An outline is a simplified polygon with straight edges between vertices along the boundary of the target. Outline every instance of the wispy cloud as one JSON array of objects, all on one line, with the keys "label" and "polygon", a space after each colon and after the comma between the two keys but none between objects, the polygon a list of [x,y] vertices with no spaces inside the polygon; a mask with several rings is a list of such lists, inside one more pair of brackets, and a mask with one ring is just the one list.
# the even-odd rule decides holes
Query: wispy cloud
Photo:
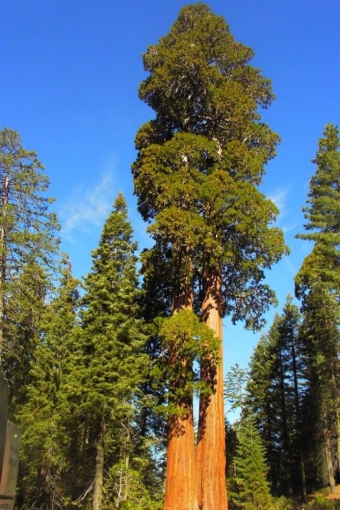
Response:
[{"label": "wispy cloud", "polygon": [[[289,187],[285,188],[280,188],[275,192],[271,194],[268,198],[273,201],[279,210],[279,214],[277,218],[277,223],[280,224],[280,227],[283,231],[285,233],[295,229],[299,224],[294,218],[287,218],[289,212],[287,206],[289,195]],[[286,219],[285,223],[282,221],[285,217]]]},{"label": "wispy cloud", "polygon": [[284,233],[286,233],[290,231],[295,229],[299,224],[296,220],[295,222],[289,224],[285,224],[281,227]]},{"label": "wispy cloud", "polygon": [[75,190],[61,208],[59,215],[62,225],[62,233],[70,239],[73,231],[77,229],[78,231],[87,232],[93,227],[98,227],[102,226],[110,211],[112,204],[112,188],[113,176],[112,172],[105,172],[100,181],[95,187],[90,190],[82,187]]},{"label": "wispy cloud", "polygon": [[282,218],[286,213],[286,205],[288,193],[288,189],[286,188],[279,188],[276,192],[268,196],[269,199],[272,200],[279,210],[280,217]]}]

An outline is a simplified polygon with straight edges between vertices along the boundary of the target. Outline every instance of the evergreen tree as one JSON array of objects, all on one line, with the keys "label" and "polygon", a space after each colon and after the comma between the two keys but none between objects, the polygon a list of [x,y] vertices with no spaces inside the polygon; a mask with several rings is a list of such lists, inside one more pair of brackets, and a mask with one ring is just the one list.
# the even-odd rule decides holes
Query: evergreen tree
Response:
[{"label": "evergreen tree", "polygon": [[306,257],[295,279],[296,285],[296,295],[301,299],[304,313],[303,330],[303,341],[305,347],[309,390],[306,396],[305,406],[306,414],[313,409],[314,430],[312,434],[315,445],[319,445],[318,449],[313,451],[314,477],[323,483],[328,483],[334,491],[335,474],[339,472],[340,461],[339,396],[338,376],[339,368],[339,301],[340,279],[339,263],[340,231],[339,214],[340,140],[338,127],[327,123],[324,132],[324,137],[319,139],[319,146],[314,162],[318,168],[311,179],[307,205],[304,209],[306,221],[305,225],[306,233],[297,235],[298,238],[315,241],[311,254]]},{"label": "evergreen tree", "polygon": [[242,411],[244,410],[246,398],[246,387],[249,376],[248,371],[244,369],[240,368],[238,364],[235,364],[227,374],[226,374],[224,386],[225,386],[225,392],[224,392],[226,400],[229,402],[231,411],[234,411],[238,409]]},{"label": "evergreen tree", "polygon": [[[132,229],[127,217],[126,202],[120,193],[114,203],[113,210],[104,225],[98,248],[93,253],[93,263],[91,271],[85,279],[85,294],[82,300],[80,340],[83,346],[83,365],[78,373],[82,391],[79,415],[83,416],[88,440],[96,452],[91,471],[94,480],[93,509],[98,510],[102,508],[103,500],[104,474],[118,464],[124,463],[125,469],[133,468],[134,430],[140,398],[139,390],[147,360],[147,356],[141,353],[145,341],[138,303],[139,290],[136,269],[136,244],[132,239]],[[123,501],[127,501],[130,496],[128,483],[123,483],[123,488],[115,502],[117,506]],[[105,498],[112,502],[110,495],[105,494]]]},{"label": "evergreen tree", "polygon": [[77,308],[79,299],[78,290],[78,281],[73,278],[66,259],[56,297],[46,306],[42,321],[43,336],[35,350],[35,356],[29,372],[30,383],[27,388],[27,400],[20,412],[19,416],[22,435],[18,501],[22,508],[37,507],[44,507],[52,509],[62,508],[69,497],[70,484],[68,480],[72,458],[69,454],[69,444],[72,433],[68,407],[65,403],[65,388],[69,381],[69,359],[72,354],[72,331],[75,325]]},{"label": "evergreen tree", "polygon": [[306,497],[304,461],[302,438],[302,414],[301,407],[304,394],[305,372],[304,358],[299,334],[300,316],[297,306],[292,303],[292,299],[289,296],[282,315],[276,315],[268,333],[262,337],[256,348],[250,364],[250,376],[247,386],[246,415],[251,414],[255,415],[258,423],[261,436],[265,443],[270,470],[269,475],[274,492],[278,495],[292,496],[300,494],[304,501]]},{"label": "evergreen tree", "polygon": [[[26,343],[22,344],[18,334],[13,337],[19,342],[15,344],[8,330],[15,324],[17,330],[24,325],[20,324],[25,304],[19,300],[28,298],[29,291],[25,290],[30,287],[36,295],[40,295],[40,308],[45,296],[46,289],[42,290],[42,286],[48,286],[48,268],[53,266],[55,256],[58,250],[58,239],[54,236],[59,227],[55,214],[47,211],[53,200],[44,196],[49,184],[49,178],[42,174],[43,166],[39,161],[35,152],[24,150],[19,134],[5,127],[0,133],[0,360],[9,382],[13,389],[13,359],[18,360],[23,352],[26,356],[25,363],[29,364],[33,356],[32,347],[33,341],[28,341],[27,322],[24,335]],[[33,308],[34,298],[30,308],[35,315]],[[29,382],[22,380],[21,386]],[[34,318],[33,323],[36,328],[37,322]],[[21,316],[19,320],[18,311]]]},{"label": "evergreen tree", "polygon": [[322,286],[313,286],[304,302],[304,314],[301,332],[301,341],[303,346],[306,366],[307,389],[303,404],[303,408],[307,449],[306,461],[307,477],[312,488],[329,485],[334,492],[335,482],[339,475],[340,446],[339,367],[340,324],[339,317],[339,305],[335,297]]},{"label": "evergreen tree", "polygon": [[6,339],[6,354],[3,365],[9,389],[9,408],[10,418],[16,422],[22,407],[27,401],[29,393],[28,389],[32,381],[30,370],[35,359],[35,352],[43,337],[44,325],[44,318],[48,301],[51,297],[53,290],[53,285],[49,276],[46,271],[40,264],[30,263],[21,267],[20,273],[11,287],[11,293],[6,296],[6,305],[3,326],[3,332]]},{"label": "evergreen tree", "polygon": [[265,449],[263,445],[257,428],[254,420],[249,418],[242,421],[237,432],[238,443],[235,456],[233,460],[234,466],[234,474],[230,480],[230,500],[235,508],[250,510],[268,510],[272,508],[272,503],[269,485],[266,476],[268,470],[265,458]]},{"label": "evergreen tree", "polygon": [[[143,57],[144,66],[149,75],[140,85],[139,95],[156,113],[156,118],[141,127],[136,136],[137,159],[132,168],[139,209],[145,220],[154,221],[149,230],[162,254],[162,264],[168,263],[168,278],[171,295],[171,312],[174,317],[184,310],[201,309],[201,320],[211,328],[220,344],[219,357],[222,358],[222,316],[227,313],[235,320],[245,320],[247,327],[257,328],[261,322],[261,314],[274,300],[273,292],[263,283],[264,270],[280,259],[285,251],[282,234],[277,228],[268,228],[277,215],[277,208],[258,191],[264,171],[264,166],[274,155],[278,137],[261,120],[256,108],[269,106],[273,98],[270,82],[249,64],[254,52],[234,40],[224,19],[213,14],[206,5],[199,3],[183,8],[169,33],[155,45],[150,46]],[[165,510],[174,510],[180,498],[183,510],[196,510],[198,504],[205,510],[225,508],[226,504],[225,479],[225,451],[222,366],[212,352],[201,359],[201,378],[211,391],[201,395],[196,465],[197,481],[194,466],[192,393],[175,397],[171,404],[183,411],[168,418],[167,478]],[[185,387],[185,372],[191,379],[192,363],[183,354],[179,342],[173,341],[168,352],[170,373],[175,373],[178,365],[182,365],[181,379],[171,378],[172,388]]]},{"label": "evergreen tree", "polygon": [[312,177],[310,183],[310,190],[308,195],[307,206],[303,209],[307,223],[303,226],[309,232],[296,236],[301,239],[315,241],[315,246],[311,255],[307,257],[296,279],[297,289],[300,296],[305,295],[307,289],[312,285],[315,280],[321,280],[328,286],[329,290],[339,290],[340,282],[339,260],[340,254],[340,221],[339,217],[340,183],[340,138],[338,128],[331,124],[327,124],[324,131],[324,138],[319,138],[319,146],[316,157],[313,161],[317,167],[316,173]]}]

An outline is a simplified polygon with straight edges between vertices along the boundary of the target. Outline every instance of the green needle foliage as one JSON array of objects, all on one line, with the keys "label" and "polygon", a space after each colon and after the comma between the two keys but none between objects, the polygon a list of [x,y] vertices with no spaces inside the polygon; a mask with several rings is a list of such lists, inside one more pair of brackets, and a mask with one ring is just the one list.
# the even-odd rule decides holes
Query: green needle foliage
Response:
[{"label": "green needle foliage", "polygon": [[230,411],[240,410],[243,411],[245,405],[246,393],[245,389],[249,376],[248,370],[242,368],[237,364],[235,364],[226,375],[224,383],[224,396],[226,400],[230,406]]},{"label": "green needle foliage", "polygon": [[[139,97],[155,111],[155,118],[142,126],[137,133],[135,143],[138,154],[132,166],[135,193],[138,197],[138,208],[145,221],[150,222],[149,231],[155,242],[154,254],[161,254],[159,261],[160,274],[165,276],[168,285],[159,284],[160,292],[168,288],[174,321],[180,321],[177,313],[183,309],[200,314],[203,322],[208,322],[209,316],[218,337],[222,316],[229,315],[233,322],[243,320],[248,328],[256,330],[263,324],[262,315],[275,300],[274,292],[264,282],[265,272],[287,252],[281,230],[273,226],[278,212],[276,206],[259,191],[266,164],[274,157],[279,137],[261,120],[258,109],[267,107],[274,98],[270,81],[249,63],[254,54],[251,49],[235,41],[224,19],[213,14],[208,6],[198,3],[184,7],[167,35],[149,47],[143,56],[144,69],[150,74],[139,86]],[[192,386],[194,357],[192,347],[187,350],[188,336],[183,329],[183,334],[174,333],[172,342],[168,342],[170,411],[181,408],[187,419],[188,431],[187,437],[192,436]],[[195,478],[181,461],[193,457],[193,446],[168,424],[168,480],[174,480],[175,473],[187,485],[178,491],[167,484],[165,507],[172,508],[182,491],[189,499],[182,504],[189,508],[195,505]],[[225,487],[221,484],[224,462],[221,443],[216,453],[218,472],[213,474],[213,466],[195,466],[202,475],[202,494],[198,494],[199,503],[207,497],[205,506],[225,506]],[[209,385],[216,398],[220,398],[222,381],[217,376],[215,352],[201,354],[201,376]],[[202,393],[199,443],[209,442],[205,419],[216,420],[217,414]],[[206,489],[210,479],[219,480],[217,490]],[[224,433],[224,422],[220,418],[217,435],[220,439]],[[154,268],[144,267],[145,278],[154,277]],[[183,388],[191,390],[183,403]],[[181,440],[187,449],[185,454],[182,446],[175,447]],[[143,258],[146,263],[155,260],[152,256]],[[216,503],[208,500],[216,493]]]},{"label": "green needle foliage", "polygon": [[303,208],[307,222],[304,226],[308,232],[297,236],[302,239],[315,241],[312,253],[306,258],[296,278],[297,291],[298,297],[304,297],[313,284],[323,282],[329,290],[339,295],[340,283],[340,272],[339,268],[340,248],[340,140],[338,128],[331,124],[327,124],[324,131],[324,138],[319,139],[319,148],[313,161],[317,166],[316,172],[311,179],[307,203],[307,207]]},{"label": "green needle foliage", "polygon": [[307,205],[304,209],[306,221],[305,228],[308,233],[298,234],[298,238],[315,241],[311,254],[306,257],[295,279],[297,297],[301,299],[304,316],[302,331],[302,339],[306,355],[308,390],[306,394],[306,414],[310,424],[309,437],[312,438],[309,458],[311,475],[318,484],[329,484],[333,492],[340,463],[340,419],[339,400],[340,390],[338,381],[339,367],[339,302],[340,280],[339,260],[340,254],[340,140],[338,127],[327,123],[324,132],[324,137],[319,139],[319,147],[314,162],[317,166],[316,172],[311,179]]},{"label": "green needle foliage", "polygon": [[[82,365],[74,375],[79,381],[74,383],[81,396],[81,403],[78,410],[78,416],[84,419],[83,424],[87,431],[88,440],[95,452],[90,468],[89,484],[94,480],[93,508],[101,508],[103,497],[102,489],[105,484],[104,471],[112,473],[113,466],[124,462],[125,473],[120,476],[121,490],[115,502],[117,506],[120,502],[130,499],[128,470],[133,468],[133,453],[139,439],[136,424],[142,403],[141,384],[148,366],[148,356],[142,353],[145,340],[142,322],[140,318],[138,279],[136,271],[136,244],[132,239],[132,228],[127,218],[126,204],[123,195],[119,194],[114,203],[113,210],[104,225],[98,248],[93,253],[93,263],[91,271],[85,279],[84,287],[85,291],[80,318],[81,326],[78,331],[78,341],[83,345],[83,356]],[[111,505],[110,493],[107,498]]]},{"label": "green needle foliage", "polygon": [[[205,357],[212,356],[215,364],[220,362],[218,353],[219,345],[219,341],[214,335],[211,329],[201,322],[197,316],[190,310],[184,309],[167,319],[163,319],[159,334],[163,341],[163,346],[170,350],[174,349],[176,353],[176,358],[172,365],[168,375],[169,381],[169,402],[175,402],[166,406],[166,413],[179,415],[188,411],[181,408],[175,404],[179,400],[193,393],[208,395],[211,393],[209,386],[199,379],[198,361]],[[191,368],[191,372],[189,375],[186,365],[183,365],[183,359],[187,362]]]},{"label": "green needle foliage", "polygon": [[233,459],[233,475],[230,480],[229,491],[229,497],[232,504],[233,508],[249,510],[268,510],[273,507],[270,492],[269,484],[266,477],[268,469],[266,464],[265,453],[265,449],[258,430],[253,419],[247,418],[242,421],[237,431],[237,437],[238,443],[236,449],[236,453]]},{"label": "green needle foliage", "polygon": [[74,423],[70,415],[70,408],[65,389],[69,384],[70,362],[73,352],[72,332],[76,322],[76,313],[79,300],[78,289],[79,282],[72,277],[66,260],[56,297],[46,306],[42,324],[43,335],[36,349],[29,376],[30,380],[27,390],[27,400],[18,417],[22,434],[18,501],[22,508],[37,507],[47,507],[53,509],[63,507],[71,492],[72,478],[71,473],[74,453],[71,449]]},{"label": "green needle foliage", "polygon": [[307,475],[311,482],[312,487],[322,487],[329,485],[333,492],[335,485],[335,481],[340,465],[340,412],[339,399],[340,395],[339,378],[340,369],[339,364],[340,327],[339,304],[336,298],[323,287],[319,285],[313,287],[305,301],[304,318],[301,330],[301,340],[305,358],[307,386],[303,409],[305,417],[305,440],[307,445],[306,464]]},{"label": "green needle foliage", "polygon": [[35,275],[34,267],[41,266],[45,271],[54,265],[59,242],[55,235],[59,227],[55,214],[48,211],[53,199],[44,196],[50,182],[47,176],[42,174],[43,166],[39,161],[35,152],[24,150],[19,134],[12,130],[5,128],[0,133],[0,360],[4,365],[4,369],[9,366],[7,357],[13,352],[9,344],[10,338],[4,335],[5,324],[11,319],[11,312],[7,305],[9,297],[24,291],[20,291],[16,287],[25,285],[20,273],[29,271],[34,279]]},{"label": "green needle foliage", "polygon": [[302,401],[304,396],[306,379],[305,372],[305,359],[301,342],[300,333],[301,314],[289,295],[282,315],[275,315],[274,320],[267,334],[262,336],[251,358],[249,380],[247,386],[247,393],[245,414],[255,416],[266,449],[269,468],[269,477],[275,495],[284,495],[288,497],[301,495],[305,500],[305,480],[303,460],[302,427]]}]

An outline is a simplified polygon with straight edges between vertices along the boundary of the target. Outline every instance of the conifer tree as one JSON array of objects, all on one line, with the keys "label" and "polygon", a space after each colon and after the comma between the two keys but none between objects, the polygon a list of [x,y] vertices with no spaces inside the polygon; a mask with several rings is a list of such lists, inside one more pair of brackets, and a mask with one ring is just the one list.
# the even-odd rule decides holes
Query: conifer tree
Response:
[{"label": "conifer tree", "polygon": [[248,418],[241,421],[237,434],[238,443],[236,449],[236,453],[233,460],[234,468],[234,474],[230,480],[230,499],[234,507],[238,509],[255,510],[268,510],[272,508],[272,503],[269,484],[266,477],[268,468],[267,468],[265,456],[265,449],[254,420]]},{"label": "conifer tree", "polygon": [[316,172],[312,177],[310,183],[310,190],[308,194],[307,206],[303,208],[307,222],[304,226],[307,232],[297,235],[299,239],[315,241],[315,247],[311,255],[307,257],[296,279],[298,294],[302,297],[311,286],[315,280],[322,280],[330,290],[339,289],[340,283],[339,259],[340,253],[340,221],[339,217],[340,183],[340,137],[338,128],[331,124],[327,124],[324,131],[324,137],[319,139],[319,145],[316,157],[313,161],[317,167]]},{"label": "conifer tree", "polygon": [[[42,174],[43,166],[39,161],[35,152],[24,150],[19,134],[12,130],[5,128],[0,132],[0,361],[3,365],[5,372],[10,368],[9,357],[21,355],[13,347],[12,338],[4,333],[4,329],[11,320],[14,324],[17,316],[10,313],[13,308],[7,306],[10,297],[13,305],[15,300],[24,295],[26,282],[32,288],[36,282],[38,292],[41,279],[47,277],[48,269],[53,265],[59,242],[55,235],[59,227],[55,214],[48,211],[48,207],[54,201],[44,196],[49,184],[48,176]],[[27,351],[28,345],[22,346],[18,348]],[[28,273],[33,280],[29,283],[27,279]],[[17,301],[14,307],[23,308]],[[44,271],[47,276],[42,277]],[[10,377],[7,373],[10,382]]]},{"label": "conifer tree", "polygon": [[329,484],[334,491],[334,476],[340,467],[339,448],[340,441],[339,416],[339,387],[338,383],[339,361],[339,301],[340,279],[339,261],[340,237],[339,209],[340,189],[340,140],[338,127],[327,123],[324,132],[324,137],[319,139],[319,145],[316,157],[313,161],[317,166],[315,174],[311,177],[307,206],[303,209],[307,222],[304,226],[307,232],[296,237],[315,242],[311,254],[306,257],[295,279],[297,297],[301,299],[304,313],[303,330],[303,340],[306,352],[307,372],[309,387],[306,402],[313,402],[314,414],[314,443],[321,446],[317,454],[319,479]]},{"label": "conifer tree", "polygon": [[52,510],[63,507],[70,496],[69,472],[72,461],[69,447],[70,439],[73,434],[68,405],[65,405],[65,387],[69,385],[70,359],[73,350],[72,331],[76,323],[76,316],[79,298],[78,289],[78,281],[72,277],[68,261],[64,260],[60,282],[54,298],[45,308],[41,324],[42,338],[36,348],[29,374],[30,383],[27,388],[27,400],[18,414],[22,436],[18,501],[20,501],[23,508],[34,507],[47,507]]},{"label": "conifer tree", "polygon": [[[83,365],[78,372],[81,386],[81,404],[78,411],[84,418],[88,428],[87,435],[95,451],[91,472],[94,480],[93,506],[94,510],[101,510],[103,502],[104,473],[117,464],[124,463],[126,469],[131,468],[133,447],[133,429],[138,410],[139,388],[143,379],[144,366],[147,362],[147,356],[141,353],[145,341],[138,303],[139,295],[135,253],[137,246],[132,237],[132,229],[127,217],[126,203],[123,195],[119,194],[114,203],[113,210],[104,225],[98,248],[93,253],[92,269],[85,279],[85,294],[82,300],[83,307],[80,315],[81,327],[78,333],[83,347]],[[129,499],[129,485],[124,483],[124,489],[120,496],[122,502]]]},{"label": "conifer tree", "polygon": [[30,371],[35,358],[35,352],[41,341],[44,329],[44,318],[47,302],[51,298],[53,287],[51,280],[45,269],[38,263],[29,263],[22,266],[19,274],[11,286],[11,293],[6,295],[6,304],[3,325],[3,332],[6,339],[6,354],[3,360],[3,365],[9,389],[9,407],[10,419],[17,421],[17,415],[21,410],[22,406],[27,402],[28,389],[32,381]]},{"label": "conifer tree", "polygon": [[339,380],[339,348],[340,336],[339,305],[334,295],[330,293],[322,285],[314,285],[304,301],[304,313],[301,331],[301,340],[304,351],[306,370],[307,388],[303,403],[303,407],[307,448],[306,460],[308,477],[313,483],[313,488],[329,485],[333,493],[335,489],[335,482],[339,472],[340,458],[340,416],[339,397],[340,393]]},{"label": "conifer tree", "polygon": [[[153,222],[149,230],[169,267],[168,276],[170,282],[172,315],[200,308],[201,321],[209,326],[220,343],[219,356],[222,357],[222,316],[228,313],[234,321],[244,320],[248,327],[256,329],[261,322],[261,314],[274,300],[273,292],[263,283],[264,270],[280,259],[285,250],[282,234],[276,227],[268,228],[277,215],[277,208],[258,191],[264,171],[264,165],[274,156],[278,137],[260,119],[257,108],[269,106],[273,98],[270,82],[249,64],[254,52],[234,40],[224,19],[213,14],[206,5],[199,3],[183,8],[169,33],[156,44],[149,47],[143,58],[145,70],[150,74],[140,85],[139,96],[156,112],[156,118],[141,127],[136,136],[137,158],[132,168],[139,209],[144,219]],[[196,510],[198,505],[205,510],[215,510],[226,507],[225,474],[225,453],[222,363],[216,364],[216,357],[211,353],[201,358],[201,378],[210,389],[210,396],[202,392],[201,399],[195,474],[193,437],[192,394],[179,398],[175,405],[183,410],[168,420],[167,480],[165,510],[175,510],[178,500],[182,501],[182,510]],[[172,378],[174,388],[184,385],[185,372],[190,379],[192,371],[190,360],[183,357],[179,342],[174,341],[169,351],[169,371],[174,373],[178,362],[183,368],[180,379]]]},{"label": "conifer tree", "polygon": [[275,494],[288,496],[299,495],[304,500],[306,496],[304,460],[302,439],[302,401],[304,396],[305,372],[304,355],[300,337],[300,314],[297,306],[292,303],[292,299],[289,295],[281,316],[276,315],[267,335],[263,335],[255,350],[250,363],[250,375],[247,387],[247,398],[245,414],[254,415],[258,423],[261,436],[265,443],[270,471],[269,476]]}]

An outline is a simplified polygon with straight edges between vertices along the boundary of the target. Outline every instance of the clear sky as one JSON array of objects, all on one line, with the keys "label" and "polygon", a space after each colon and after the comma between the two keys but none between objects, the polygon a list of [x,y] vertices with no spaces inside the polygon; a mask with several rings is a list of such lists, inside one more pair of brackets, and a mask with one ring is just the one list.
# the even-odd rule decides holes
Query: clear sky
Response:
[{"label": "clear sky", "polygon": [[[36,151],[51,180],[50,195],[56,198],[55,208],[62,224],[62,248],[70,254],[75,275],[80,277],[89,271],[91,263],[90,251],[97,246],[102,226],[119,191],[123,191],[129,206],[129,212],[141,250],[150,243],[145,233],[145,226],[136,209],[130,166],[135,157],[134,137],[139,127],[153,116],[153,112],[138,99],[137,87],[145,77],[141,57],[146,48],[168,32],[185,2],[174,0],[2,0],[0,19],[0,130],[5,126],[20,132],[25,148]],[[236,40],[252,47],[255,52],[254,65],[262,69],[265,76],[271,79],[277,99],[269,109],[263,112],[263,117],[282,138],[277,157],[268,166],[262,191],[273,199],[281,210],[277,223],[285,232],[291,255],[280,262],[268,275],[268,281],[278,293],[280,312],[288,293],[294,293],[293,278],[311,247],[307,241],[294,240],[294,236],[303,229],[302,207],[305,203],[309,180],[316,167],[309,161],[315,156],[318,140],[327,122],[340,124],[340,69],[339,60],[340,38],[340,0],[211,0],[208,4],[216,14],[224,16]],[[242,325],[233,327],[225,320],[225,369],[236,363],[245,368],[259,335],[244,331]],[[275,309],[267,315],[269,326]]]}]

